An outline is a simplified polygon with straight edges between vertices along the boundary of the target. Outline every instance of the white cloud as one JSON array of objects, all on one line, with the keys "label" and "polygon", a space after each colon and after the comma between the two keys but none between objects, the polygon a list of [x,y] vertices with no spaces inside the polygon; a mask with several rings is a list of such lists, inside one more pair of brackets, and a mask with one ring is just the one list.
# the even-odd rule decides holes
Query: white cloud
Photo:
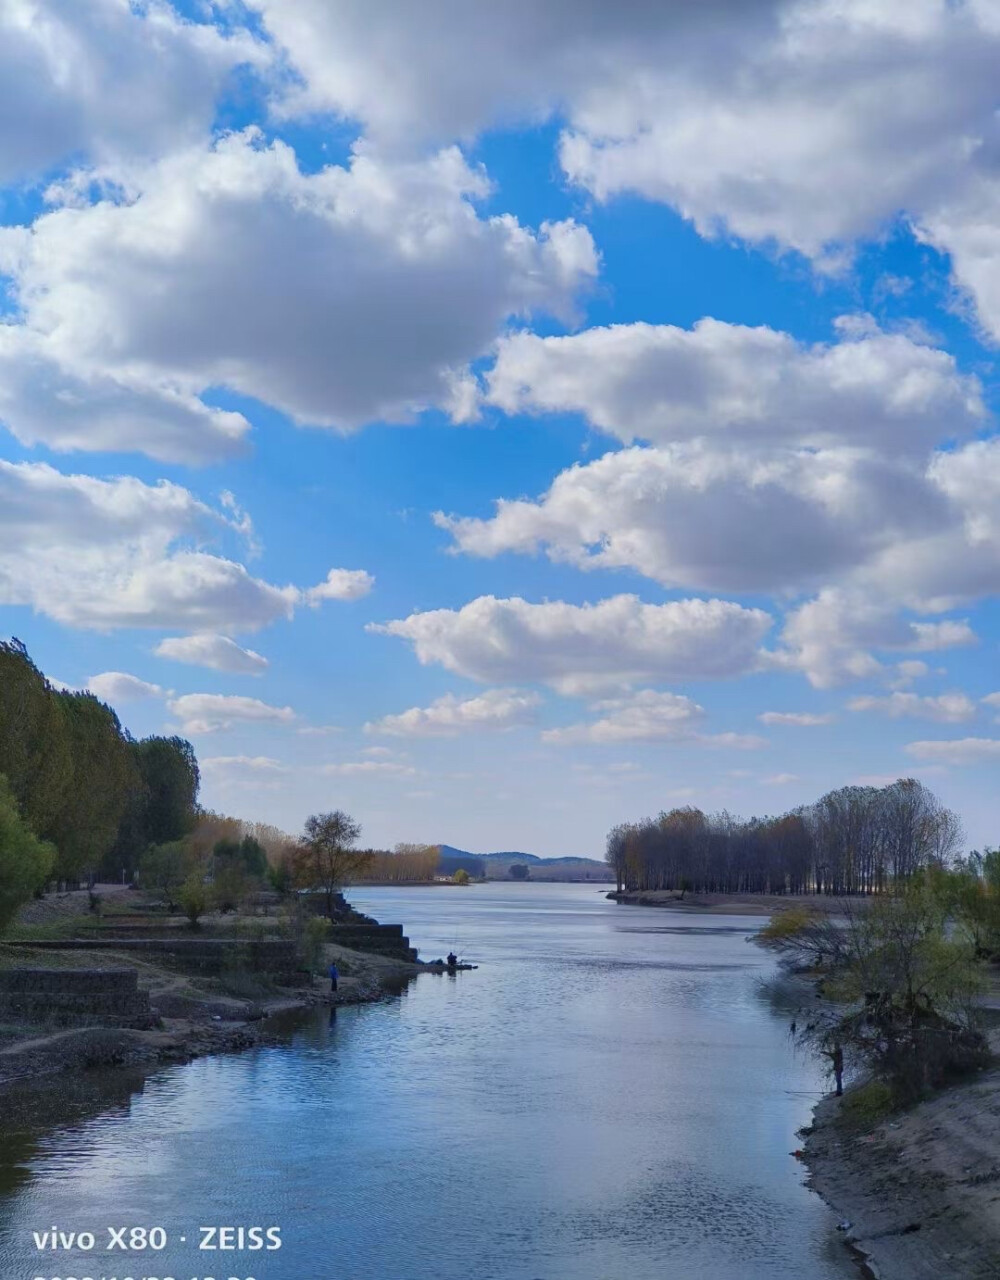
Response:
[{"label": "white cloud", "polygon": [[953,692],[935,696],[922,696],[912,693],[894,692],[887,696],[866,695],[853,698],[847,704],[849,710],[856,712],[877,712],[894,719],[902,717],[913,717],[948,723],[957,723],[975,718],[976,705],[965,693]]},{"label": "white cloud", "polygon": [[452,534],[459,551],[489,558],[508,551],[530,553],[544,549],[551,558],[586,568],[631,568],[662,584],[698,590],[783,591],[819,587],[828,577],[873,562],[885,549],[948,524],[948,502],[915,467],[856,448],[778,449],[747,452],[696,442],[653,448],[630,447],[562,472],[539,500],[498,501],[496,514],[488,520],[437,515],[435,520]]},{"label": "white cloud", "polygon": [[[824,588],[816,598],[792,611],[786,618],[778,649],[768,656],[769,663],[779,669],[801,670],[815,687],[828,688],[855,679],[886,678],[890,684],[898,682],[899,673],[910,679],[921,673],[908,662],[887,670],[871,650],[923,652],[975,644],[976,637],[966,620],[952,620],[941,623],[920,623],[901,615],[890,591]],[[901,674],[899,666],[909,667]]]},{"label": "white cloud", "polygon": [[986,321],[1000,333],[1000,186],[994,173],[998,130],[995,92],[1000,26],[994,1],[881,3],[870,0],[764,0],[760,3],[609,6],[601,0],[512,1],[502,6],[383,3],[374,14],[370,7],[255,0],[272,34],[287,50],[303,81],[286,110],[325,110],[356,119],[382,146],[403,147],[476,134],[492,126],[564,117],[560,157],[566,174],[602,200],[627,191],[672,205],[707,237],[729,232],[754,243],[796,249],[830,266],[841,262],[851,241],[875,236],[902,216],[951,256],[959,281],[972,292]]},{"label": "white cloud", "polygon": [[291,707],[277,707],[251,697],[202,693],[183,695],[168,701],[168,710],[180,720],[185,733],[200,734],[229,729],[235,724],[271,724],[286,725],[292,723],[296,717]]},{"label": "white cloud", "polygon": [[774,785],[781,786],[790,784],[800,780],[798,775],[787,772],[782,772],[763,778],[762,781],[765,785]]},{"label": "white cloud", "polygon": [[25,605],[66,625],[102,630],[124,627],[254,630],[291,614],[309,595],[294,586],[276,586],[251,575],[243,564],[199,548],[213,541],[246,538],[247,520],[230,501],[214,510],[183,487],[162,480],[153,486],[123,475],[109,480],[62,473],[45,464],[0,462],[0,604]]},{"label": "white cloud", "polygon": [[320,769],[321,773],[328,776],[393,777],[413,776],[418,772],[414,767],[396,762],[365,760],[324,765]]},{"label": "white cloud", "polygon": [[701,735],[697,740],[704,746],[716,746],[722,748],[742,750],[758,750],[766,748],[769,744],[767,740],[759,735],[747,734],[741,734],[734,732],[725,732],[708,735]]},{"label": "white cloud", "polygon": [[370,592],[374,585],[374,577],[364,570],[331,569],[323,583],[311,588],[304,593],[306,601],[315,606],[326,600],[352,601],[361,598]]},{"label": "white cloud", "polygon": [[835,718],[833,714],[829,713],[785,712],[770,711],[759,714],[758,718],[761,723],[770,726],[787,726],[810,727],[825,725],[831,723]]},{"label": "white cloud", "polygon": [[541,337],[525,331],[501,339],[494,367],[487,373],[487,399],[508,413],[580,413],[594,427],[629,444],[638,441],[666,444],[702,437],[759,443],[786,443],[825,448],[840,444],[878,445],[907,453],[924,452],[945,438],[971,434],[986,418],[978,379],[960,374],[951,354],[866,325],[857,333],[842,330],[843,341],[807,345],[776,329],[729,324],[706,317],[689,329],[640,323],[591,329],[569,336]]},{"label": "white cloud", "polygon": [[89,677],[86,686],[87,690],[103,700],[112,703],[117,703],[163,697],[164,691],[160,685],[145,681],[131,674],[115,671],[110,671]]},{"label": "white cloud", "polygon": [[720,600],[682,600],[659,605],[643,604],[635,595],[622,595],[580,606],[561,602],[530,603],[520,598],[479,597],[458,610],[442,609],[416,613],[369,630],[410,640],[421,663],[439,663],[451,671],[484,682],[544,682],[563,692],[578,693],[642,681],[735,676],[757,668],[759,645],[772,624],[768,613]]},{"label": "white cloud", "polygon": [[890,677],[890,685],[894,688],[906,688],[916,680],[926,677],[931,672],[927,663],[921,660],[905,660],[895,664],[894,675]]},{"label": "white cloud", "polygon": [[906,749],[908,753],[921,760],[956,766],[972,765],[1000,758],[1000,740],[984,738],[969,737],[955,740],[926,740],[913,742],[907,745]]},{"label": "white cloud", "polygon": [[0,351],[8,388],[0,412],[16,436],[61,447],[143,449],[160,457],[197,462],[231,453],[246,425],[241,417],[208,409],[198,398],[210,388],[226,387],[274,406],[300,423],[347,429],[375,420],[409,421],[424,407],[439,406],[460,420],[475,410],[467,365],[486,351],[509,318],[544,312],[570,318],[578,292],[598,271],[590,233],[572,221],[545,224],[535,233],[509,215],[479,217],[474,203],[490,192],[487,178],[454,148],[422,160],[390,160],[361,145],[348,164],[303,174],[291,148],[278,140],[267,146],[253,129],[133,167],[95,203],[69,202],[39,216],[29,227],[0,228],[0,271],[9,274],[20,321],[9,322]]},{"label": "white cloud", "polygon": [[981,700],[983,704],[998,711],[998,722],[1000,722],[1000,692],[985,695]]},{"label": "white cloud", "polygon": [[691,736],[694,728],[704,717],[703,708],[686,696],[650,689],[643,689],[625,698],[605,700],[595,704],[593,709],[604,713],[594,721],[543,731],[542,741],[562,744],[585,743],[611,743],[686,738]]},{"label": "white cloud", "polygon": [[227,636],[207,632],[188,636],[164,638],[153,651],[158,656],[188,664],[233,674],[261,675],[269,665],[267,659],[255,651],[241,646]]},{"label": "white cloud", "polygon": [[465,732],[485,729],[504,730],[531,723],[541,699],[537,694],[513,689],[491,689],[476,697],[461,699],[452,694],[445,695],[426,707],[414,707],[400,714],[386,716],[376,722],[365,725],[365,732],[405,737],[450,736]]},{"label": "white cloud", "polygon": [[208,406],[193,394],[168,385],[150,386],[124,369],[113,373],[61,364],[48,339],[8,321],[0,324],[0,420],[24,445],[43,444],[59,452],[134,450],[166,462],[206,463],[219,461],[245,451],[244,438],[250,424],[242,414]]},{"label": "white cloud", "polygon": [[135,5],[118,0],[90,0],[80,4],[49,0],[6,0],[0,9],[0,183],[35,177],[71,158],[103,162],[119,158],[149,155],[197,139],[212,123],[217,98],[231,71],[241,63],[262,66],[269,58],[266,48],[242,30],[226,35],[210,24],[185,21],[166,3]]},{"label": "white cloud", "polygon": [[256,781],[262,776],[270,776],[289,773],[288,767],[272,757],[238,755],[201,758],[199,762],[200,770],[225,780],[235,780]]}]

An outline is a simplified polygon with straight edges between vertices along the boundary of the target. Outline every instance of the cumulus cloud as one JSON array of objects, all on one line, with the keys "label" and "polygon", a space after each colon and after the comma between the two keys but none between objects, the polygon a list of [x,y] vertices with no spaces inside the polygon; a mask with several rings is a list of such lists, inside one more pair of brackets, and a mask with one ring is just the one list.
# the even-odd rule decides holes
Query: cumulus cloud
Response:
[{"label": "cumulus cloud", "polygon": [[26,446],[43,444],[58,452],[134,450],[163,461],[200,464],[219,461],[243,452],[249,421],[240,413],[208,406],[192,393],[166,385],[152,386],[123,370],[113,373],[60,363],[50,339],[9,322],[0,324],[0,421]]},{"label": "cumulus cloud", "polygon": [[110,703],[117,703],[163,697],[164,691],[160,685],[148,682],[128,673],[112,671],[91,676],[87,682],[86,689],[101,699]]},{"label": "cumulus cloud", "polygon": [[55,0],[7,0],[0,9],[0,184],[38,176],[72,158],[99,163],[145,156],[193,141],[212,125],[218,95],[232,71],[241,64],[263,67],[271,56],[264,45],[239,29],[225,34],[212,24],[186,21],[167,3],[135,5],[118,0],[89,0],[84,4],[68,4]]},{"label": "cumulus cloud", "polygon": [[828,265],[841,262],[852,241],[878,234],[902,215],[922,235],[950,254],[959,282],[973,294],[984,320],[1000,333],[1000,186],[994,173],[998,131],[994,72],[1000,52],[1000,21],[990,0],[889,5],[866,0],[765,0],[761,3],[608,6],[600,0],[563,0],[543,5],[517,0],[498,7],[384,3],[373,16],[370,6],[254,0],[272,37],[283,46],[301,78],[287,110],[328,110],[354,119],[385,148],[474,135],[491,126],[563,116],[560,156],[565,174],[602,200],[629,191],[673,206],[707,237],[729,232],[754,243],[795,249]]},{"label": "cumulus cloud", "polygon": [[593,710],[604,713],[592,721],[544,731],[541,736],[544,742],[563,744],[588,743],[617,743],[629,741],[648,741],[690,737],[694,728],[704,717],[704,709],[688,697],[664,691],[643,689],[625,698],[604,700],[594,704]]},{"label": "cumulus cloud", "polygon": [[948,740],[925,740],[913,742],[907,745],[906,751],[919,760],[946,765],[960,766],[980,764],[1000,758],[1000,739],[969,737],[964,739]]},{"label": "cumulus cloud", "polygon": [[767,711],[757,716],[761,723],[770,726],[787,726],[810,727],[825,725],[833,722],[835,717],[830,713],[785,712]]},{"label": "cumulus cloud", "polygon": [[720,600],[682,600],[659,605],[644,604],[634,595],[618,595],[594,604],[574,605],[563,602],[530,603],[522,598],[479,597],[458,610],[442,609],[418,613],[368,629],[411,641],[421,664],[434,663],[483,683],[543,682],[565,693],[578,693],[637,682],[734,676],[757,668],[759,646],[772,623],[768,613]]},{"label": "cumulus cloud", "polygon": [[826,587],[815,598],[788,613],[777,648],[768,655],[767,662],[776,668],[802,671],[815,687],[826,688],[857,679],[884,678],[890,683],[898,683],[901,676],[906,682],[926,672],[926,666],[909,660],[888,669],[871,651],[928,652],[976,644],[977,637],[965,619],[933,623],[921,622],[902,615],[891,592]]},{"label": "cumulus cloud", "polygon": [[124,627],[254,630],[291,614],[310,594],[292,586],[276,586],[251,575],[242,563],[196,548],[221,538],[246,538],[246,518],[229,502],[221,509],[211,508],[183,487],[164,481],[150,486],[130,476],[105,479],[62,473],[45,464],[16,464],[0,461],[0,604],[25,605],[66,625],[103,630]]},{"label": "cumulus cloud", "polygon": [[306,601],[315,606],[326,600],[353,600],[361,598],[370,592],[374,585],[374,577],[364,570],[331,569],[323,582],[305,592]]},{"label": "cumulus cloud", "polygon": [[630,447],[563,471],[539,500],[500,500],[492,519],[459,518],[438,513],[435,521],[453,535],[458,550],[487,558],[509,551],[531,553],[543,549],[553,558],[585,568],[631,568],[665,585],[700,590],[802,590],[820,585],[827,577],[873,561],[884,550],[948,522],[947,501],[917,469],[858,448],[798,449],[746,452],[695,442],[654,448]]},{"label": "cumulus cloud", "polygon": [[269,665],[268,660],[255,651],[241,646],[228,636],[209,633],[200,633],[195,635],[164,638],[153,651],[157,656],[188,664],[232,674],[261,675]]},{"label": "cumulus cloud", "polygon": [[252,697],[203,693],[183,695],[172,699],[167,704],[169,711],[181,721],[183,732],[191,734],[209,733],[229,729],[235,724],[255,724],[288,725],[297,718],[291,706],[276,707]]},{"label": "cumulus cloud", "polygon": [[841,326],[843,341],[807,345],[776,329],[729,324],[707,317],[689,329],[640,323],[590,329],[568,336],[542,337],[522,331],[500,341],[494,366],[487,372],[487,400],[509,414],[579,413],[596,428],[629,444],[638,441],[666,444],[705,436],[749,443],[787,443],[824,448],[840,444],[870,445],[874,441],[897,452],[926,451],[944,438],[974,433],[987,419],[978,379],[959,373],[952,355],[898,334],[887,334],[867,324],[856,332]]},{"label": "cumulus cloud", "polygon": [[467,365],[485,352],[509,318],[547,312],[570,318],[578,291],[597,273],[597,255],[588,231],[572,221],[545,224],[535,233],[509,215],[479,216],[474,203],[489,193],[489,180],[454,148],[421,160],[391,160],[360,146],[348,164],[303,174],[291,147],[248,130],[135,167],[95,203],[68,200],[25,227],[0,229],[0,273],[7,273],[20,321],[8,323],[0,355],[8,389],[0,403],[3,419],[16,436],[60,447],[141,449],[169,459],[197,462],[231,453],[246,426],[241,416],[208,408],[199,398],[210,388],[225,387],[275,406],[300,423],[350,430],[372,420],[408,421],[427,406],[438,406],[461,420],[474,411]]},{"label": "cumulus cloud", "polygon": [[[509,729],[531,723],[541,698],[536,694],[515,689],[491,689],[476,697],[461,699],[452,694],[445,695],[426,707],[413,707],[399,714],[385,716],[376,722],[365,724],[365,732],[405,737],[452,736],[465,732],[486,729]],[[380,749],[374,747],[365,753],[370,754]]]},{"label": "cumulus cloud", "polygon": [[849,710],[856,712],[877,712],[892,718],[913,717],[948,723],[956,723],[973,719],[976,714],[976,704],[963,692],[952,692],[934,696],[924,696],[896,691],[887,696],[866,695],[853,698],[847,704]]}]

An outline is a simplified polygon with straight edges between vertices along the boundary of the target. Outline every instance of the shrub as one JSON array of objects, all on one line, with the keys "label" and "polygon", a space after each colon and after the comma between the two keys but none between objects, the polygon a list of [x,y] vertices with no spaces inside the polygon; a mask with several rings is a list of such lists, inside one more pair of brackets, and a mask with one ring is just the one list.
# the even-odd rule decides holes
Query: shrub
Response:
[{"label": "shrub", "polygon": [[198,928],[200,918],[206,911],[208,907],[208,890],[204,883],[204,876],[199,872],[193,872],[184,882],[179,891],[179,902],[192,928]]},{"label": "shrub", "polygon": [[470,877],[468,872],[464,868],[460,868],[454,872],[452,879],[454,884],[463,886],[467,886],[470,882]]}]

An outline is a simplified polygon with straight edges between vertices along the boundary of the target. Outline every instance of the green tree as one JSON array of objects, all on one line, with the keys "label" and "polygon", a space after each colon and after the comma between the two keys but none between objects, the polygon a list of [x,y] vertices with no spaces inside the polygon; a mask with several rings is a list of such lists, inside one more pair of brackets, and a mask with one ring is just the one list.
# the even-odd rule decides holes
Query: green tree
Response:
[{"label": "green tree", "polygon": [[359,851],[354,848],[361,834],[361,825],[342,810],[310,816],[305,823],[304,833],[293,854],[293,873],[296,884],[300,887],[324,892],[326,900],[326,915],[332,918],[334,895],[347,880],[363,871],[373,857],[372,851]]},{"label": "green tree", "polygon": [[215,860],[212,896],[215,907],[222,912],[238,910],[251,892],[252,885],[241,859],[224,857]]},{"label": "green tree", "polygon": [[147,792],[143,833],[146,843],[157,844],[179,840],[192,829],[197,813],[197,799],[200,782],[198,763],[192,744],[181,737],[150,737],[135,744],[135,753],[139,770]]},{"label": "green tree", "polygon": [[454,884],[462,886],[467,886],[470,882],[470,877],[467,871],[463,868],[459,868],[453,874],[452,879]]},{"label": "green tree", "polygon": [[525,864],[514,863],[509,868],[508,874],[511,879],[522,881],[526,881],[530,874],[529,867]]},{"label": "green tree", "polygon": [[62,879],[76,879],[87,872],[95,871],[115,844],[129,794],[138,781],[130,746],[114,710],[89,693],[60,693],[55,695],[61,704],[69,737],[73,781],[58,815],[46,830],[58,848],[56,873]]},{"label": "green tree", "polygon": [[23,819],[35,833],[47,834],[55,823],[72,784],[73,768],[67,731],[61,706],[55,694],[19,640],[0,642],[0,772],[5,775]]},{"label": "green tree", "polygon": [[143,855],[139,863],[139,882],[142,889],[161,899],[172,910],[178,899],[181,887],[186,881],[188,873],[188,855],[183,842],[178,841],[151,847]]},{"label": "green tree", "polygon": [[22,818],[9,783],[0,774],[0,930],[6,929],[21,906],[45,883],[51,872],[55,859],[54,846],[38,839]]}]

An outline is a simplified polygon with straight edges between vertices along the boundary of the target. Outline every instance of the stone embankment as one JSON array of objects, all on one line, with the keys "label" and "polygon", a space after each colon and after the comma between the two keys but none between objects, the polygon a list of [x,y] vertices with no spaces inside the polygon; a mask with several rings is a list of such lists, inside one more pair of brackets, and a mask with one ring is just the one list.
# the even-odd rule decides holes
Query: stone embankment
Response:
[{"label": "stone embankment", "polygon": [[270,938],[246,940],[223,938],[141,937],[115,936],[110,933],[102,937],[31,941],[32,950],[105,952],[112,948],[117,952],[126,952],[153,963],[161,962],[174,963],[188,971],[217,975],[237,966],[265,976],[278,985],[288,986],[299,985],[303,980],[293,940]]},{"label": "stone embankment", "polygon": [[48,969],[40,967],[23,967],[0,970],[0,1020],[66,1024],[97,1023],[109,1027],[150,1028],[156,1023],[156,1017],[151,1010],[149,992],[139,988],[137,970],[121,967],[86,969]]}]

